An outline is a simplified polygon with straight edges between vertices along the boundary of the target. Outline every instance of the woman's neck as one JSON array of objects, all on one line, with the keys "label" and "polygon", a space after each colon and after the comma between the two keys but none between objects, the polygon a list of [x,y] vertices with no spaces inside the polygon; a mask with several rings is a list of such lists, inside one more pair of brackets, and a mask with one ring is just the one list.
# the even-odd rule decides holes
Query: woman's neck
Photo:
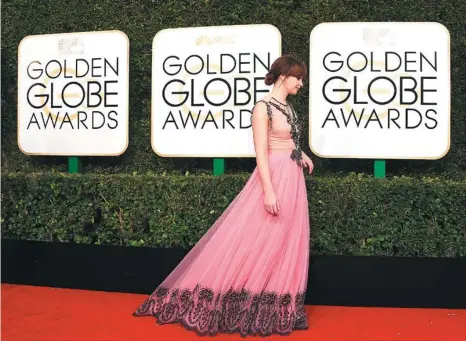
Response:
[{"label": "woman's neck", "polygon": [[288,103],[287,102],[287,99],[288,93],[282,88],[275,86],[274,87],[271,93],[271,97],[272,97],[276,100],[284,104]]}]

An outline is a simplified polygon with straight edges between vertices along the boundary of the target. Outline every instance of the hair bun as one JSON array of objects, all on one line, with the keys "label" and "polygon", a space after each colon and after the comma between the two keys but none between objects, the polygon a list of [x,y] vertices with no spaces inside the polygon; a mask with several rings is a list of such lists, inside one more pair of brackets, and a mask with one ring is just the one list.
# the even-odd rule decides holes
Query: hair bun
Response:
[{"label": "hair bun", "polygon": [[265,84],[269,86],[270,85],[274,84],[277,78],[273,73],[269,71],[266,75],[264,80]]}]

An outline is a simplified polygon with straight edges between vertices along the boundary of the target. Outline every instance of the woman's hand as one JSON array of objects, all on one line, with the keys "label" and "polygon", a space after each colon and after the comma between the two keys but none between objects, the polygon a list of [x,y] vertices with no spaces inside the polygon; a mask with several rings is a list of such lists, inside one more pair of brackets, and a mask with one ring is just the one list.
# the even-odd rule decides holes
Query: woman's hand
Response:
[{"label": "woman's hand", "polygon": [[314,167],[314,165],[311,159],[303,152],[302,153],[302,158],[301,163],[304,168],[306,168],[307,167],[309,171],[309,174],[312,174]]},{"label": "woman's hand", "polygon": [[264,203],[265,209],[268,213],[276,216],[280,210],[280,206],[277,199],[275,193],[272,191],[270,191],[265,193],[264,199]]}]

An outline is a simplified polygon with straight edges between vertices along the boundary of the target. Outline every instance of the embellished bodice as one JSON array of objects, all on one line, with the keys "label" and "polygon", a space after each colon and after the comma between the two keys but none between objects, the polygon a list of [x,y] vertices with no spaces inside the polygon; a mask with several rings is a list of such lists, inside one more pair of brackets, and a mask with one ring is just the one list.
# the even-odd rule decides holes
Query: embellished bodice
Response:
[{"label": "embellished bodice", "polygon": [[276,107],[272,106],[271,109],[271,115],[270,122],[271,124],[269,134],[269,141],[268,146],[270,152],[287,150],[291,151],[295,149],[296,145],[292,138],[291,130],[291,126],[288,122],[286,116],[279,111]]},{"label": "embellished bodice", "polygon": [[267,111],[269,119],[269,138],[268,145],[269,153],[289,152],[291,158],[300,164],[302,153],[299,144],[301,130],[295,110],[289,103],[284,104],[272,98],[273,99],[258,101],[265,103],[267,107]]}]

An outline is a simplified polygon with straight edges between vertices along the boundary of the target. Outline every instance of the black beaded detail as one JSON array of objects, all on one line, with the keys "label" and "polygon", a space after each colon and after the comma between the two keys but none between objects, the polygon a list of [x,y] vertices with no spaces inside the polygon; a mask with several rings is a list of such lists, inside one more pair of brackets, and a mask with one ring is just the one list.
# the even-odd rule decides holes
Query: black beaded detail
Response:
[{"label": "black beaded detail", "polygon": [[[274,106],[278,110],[284,114],[286,118],[288,123],[291,127],[291,134],[293,141],[295,145],[295,148],[290,156],[292,160],[297,161],[298,165],[302,166],[301,162],[302,160],[302,151],[299,146],[301,131],[301,127],[298,120],[296,112],[291,104],[285,105],[273,98],[271,99],[277,102],[275,103],[271,101],[270,104]],[[288,111],[282,107],[284,106],[290,109],[291,113],[287,112]]]},{"label": "black beaded detail", "polygon": [[215,335],[220,332],[229,333],[239,332],[241,336],[253,335],[268,336],[273,334],[288,335],[294,330],[301,330],[308,329],[308,323],[304,305],[305,292],[300,292],[294,297],[289,293],[280,294],[273,292],[252,293],[244,289],[240,291],[230,290],[222,294],[216,293],[211,289],[197,285],[194,290],[171,289],[160,287],[141,305],[133,315],[138,316],[155,316],[159,324],[174,323],[180,323],[189,330],[194,330],[199,335]]}]

